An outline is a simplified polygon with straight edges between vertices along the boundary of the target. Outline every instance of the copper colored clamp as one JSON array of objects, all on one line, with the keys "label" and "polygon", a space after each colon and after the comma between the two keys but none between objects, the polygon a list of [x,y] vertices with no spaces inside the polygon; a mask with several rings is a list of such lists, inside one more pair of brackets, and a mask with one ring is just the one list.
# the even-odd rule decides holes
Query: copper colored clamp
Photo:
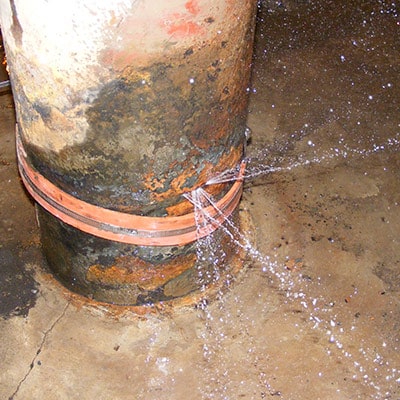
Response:
[{"label": "copper colored clamp", "polygon": [[153,246],[179,246],[187,244],[206,236],[216,230],[235,209],[240,200],[243,188],[243,177],[246,163],[242,161],[237,178],[227,193],[217,202],[215,207],[211,205],[204,208],[204,213],[207,217],[206,223],[197,226],[195,212],[180,216],[152,217],[135,215],[99,207],[78,199],[72,196],[58,188],[28,164],[25,151],[17,131],[17,150],[18,164],[21,177],[28,191],[41,206],[60,220],[82,231],[104,239],[136,245]]}]

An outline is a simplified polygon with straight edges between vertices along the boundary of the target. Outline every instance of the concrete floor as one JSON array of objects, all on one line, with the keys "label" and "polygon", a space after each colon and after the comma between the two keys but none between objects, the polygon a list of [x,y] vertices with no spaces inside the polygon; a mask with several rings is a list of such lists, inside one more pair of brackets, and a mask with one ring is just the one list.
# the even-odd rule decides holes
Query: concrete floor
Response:
[{"label": "concrete floor", "polygon": [[139,316],[126,309],[118,311],[79,302],[53,280],[42,261],[33,204],[21,186],[15,162],[13,102],[10,94],[0,94],[0,230],[1,234],[0,253],[0,398],[17,400],[202,399],[400,399],[400,218],[399,165],[400,129],[399,106],[400,99],[399,18],[393,2],[378,1],[332,2],[292,1],[264,2],[259,19],[249,117],[252,137],[248,150],[250,172],[257,177],[247,179],[241,208],[243,217],[253,221],[254,228],[244,233],[255,242],[240,276],[223,296],[203,307],[190,307]]}]

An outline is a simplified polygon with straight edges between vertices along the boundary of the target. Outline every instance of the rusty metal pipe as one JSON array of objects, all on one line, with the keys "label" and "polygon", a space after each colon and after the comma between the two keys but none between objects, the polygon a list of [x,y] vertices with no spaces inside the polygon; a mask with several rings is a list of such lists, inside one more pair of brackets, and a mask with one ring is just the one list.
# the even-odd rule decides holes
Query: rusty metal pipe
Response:
[{"label": "rusty metal pipe", "polygon": [[[0,17],[17,114],[17,146],[21,175],[28,189],[37,202],[43,249],[51,270],[69,289],[97,300],[118,304],[142,305],[186,296],[199,288],[195,240],[197,236],[192,205],[183,195],[203,185],[216,174],[238,166],[242,160],[245,141],[245,125],[256,6],[256,0],[174,0],[155,2],[151,0],[72,0],[68,2],[44,1],[0,0]],[[208,190],[230,215],[240,199],[241,186],[239,182],[210,185]],[[221,270],[234,254],[217,228],[222,221],[203,230],[202,235],[213,235],[222,255]],[[201,286],[213,280],[209,279],[202,278]]]}]

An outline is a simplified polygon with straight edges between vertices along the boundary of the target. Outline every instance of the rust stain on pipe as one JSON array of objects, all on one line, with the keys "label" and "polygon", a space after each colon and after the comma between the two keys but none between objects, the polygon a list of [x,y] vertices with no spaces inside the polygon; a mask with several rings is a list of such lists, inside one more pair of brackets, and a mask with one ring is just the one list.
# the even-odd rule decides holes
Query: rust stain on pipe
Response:
[{"label": "rust stain on pipe", "polygon": [[196,257],[193,253],[188,255],[181,255],[170,261],[158,265],[153,262],[146,262],[137,257],[129,256],[123,256],[115,258],[115,264],[111,266],[97,265],[90,266],[87,271],[87,280],[96,284],[115,287],[116,286],[129,284],[137,286],[139,290],[153,291],[162,286],[172,279],[178,276],[195,265]]},{"label": "rust stain on pipe", "polygon": [[[29,2],[18,4],[18,16],[6,0],[2,0],[1,22],[5,29],[6,48],[11,70],[19,129],[27,163],[44,178],[73,198],[100,208],[148,217],[166,217],[183,216],[193,212],[193,206],[182,195],[205,185],[208,180],[221,172],[239,165],[244,153],[247,110],[247,89],[250,73],[256,0],[171,0],[167,2],[131,1],[129,8],[123,1],[88,0],[83,3],[77,0],[59,4],[65,12],[60,23],[46,24],[51,18],[38,20],[34,13],[41,8],[50,14],[52,5],[42,0],[35,0],[40,6],[35,7]],[[70,289],[98,300],[122,304],[162,301],[191,293],[196,288],[195,260],[197,248],[193,245],[157,247],[133,245],[104,240],[79,231],[39,208],[44,252],[54,273]],[[225,183],[206,187],[217,202],[228,193],[233,184]],[[213,238],[224,247],[225,263],[236,252],[224,243],[220,233],[215,232]],[[13,25],[15,35],[7,36]],[[164,263],[164,272],[156,267]],[[58,10],[52,17],[61,18]]]}]

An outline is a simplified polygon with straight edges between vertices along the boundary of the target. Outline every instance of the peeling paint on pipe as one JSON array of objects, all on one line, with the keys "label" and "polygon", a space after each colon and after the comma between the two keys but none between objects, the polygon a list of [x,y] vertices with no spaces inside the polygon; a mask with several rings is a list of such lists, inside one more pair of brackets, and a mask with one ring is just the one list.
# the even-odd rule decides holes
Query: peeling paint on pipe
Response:
[{"label": "peeling paint on pipe", "polygon": [[[109,210],[149,217],[182,216],[194,211],[192,206],[182,195],[203,185],[213,176],[240,163],[244,151],[248,85],[250,73],[256,6],[255,0],[173,0],[160,2],[148,1],[72,0],[68,2],[37,0],[32,1],[0,0],[1,12],[0,16],[16,107],[18,128],[27,161],[32,168],[62,191],[84,202]],[[61,221],[39,207],[39,216],[44,251],[52,271],[68,288],[95,299],[120,304],[145,304],[186,295],[196,289],[196,252],[194,243],[178,247],[135,246],[106,240],[82,232]],[[231,184],[211,185],[211,193],[218,201],[228,192]],[[221,241],[218,231],[215,240]]]}]

